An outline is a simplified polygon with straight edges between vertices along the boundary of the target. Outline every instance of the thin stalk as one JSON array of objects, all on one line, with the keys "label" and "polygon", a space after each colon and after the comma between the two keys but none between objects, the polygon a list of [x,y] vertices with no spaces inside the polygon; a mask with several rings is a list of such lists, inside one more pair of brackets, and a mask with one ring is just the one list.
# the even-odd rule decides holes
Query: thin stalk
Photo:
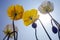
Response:
[{"label": "thin stalk", "polygon": [[51,13],[48,13],[49,15],[52,19],[56,25],[58,28],[60,24],[49,14]]},{"label": "thin stalk", "polygon": [[36,40],[38,40],[37,33],[36,27],[35,29],[35,34]]},{"label": "thin stalk", "polygon": [[[13,24],[14,40],[15,40],[15,32],[14,31],[15,31],[14,20],[15,19],[16,15],[14,14],[14,17],[12,23]],[[15,10],[15,6],[14,6],[14,11],[17,11]],[[14,12],[15,13],[15,12]]]},{"label": "thin stalk", "polygon": [[7,35],[2,39],[5,40],[7,36]]},{"label": "thin stalk", "polygon": [[55,24],[58,28],[58,34],[59,40],[60,40],[60,30],[59,32],[60,28],[60,24],[48,13],[50,17],[51,17]]},{"label": "thin stalk", "polygon": [[16,32],[16,40],[18,40],[18,32]]},{"label": "thin stalk", "polygon": [[10,34],[7,39],[8,40],[9,40]]},{"label": "thin stalk", "polygon": [[[13,21],[13,31],[15,31],[14,20]],[[15,32],[14,34],[14,40],[15,40]]]},{"label": "thin stalk", "polygon": [[50,40],[52,40],[48,33],[43,24],[39,18],[39,20],[42,26],[45,31],[45,32]]},{"label": "thin stalk", "polygon": [[16,33],[16,39],[14,40],[17,40],[18,36],[18,32],[16,31],[14,31],[10,33],[10,35],[14,33]]},{"label": "thin stalk", "polygon": [[51,18],[51,25],[53,26],[52,20],[53,21]]}]

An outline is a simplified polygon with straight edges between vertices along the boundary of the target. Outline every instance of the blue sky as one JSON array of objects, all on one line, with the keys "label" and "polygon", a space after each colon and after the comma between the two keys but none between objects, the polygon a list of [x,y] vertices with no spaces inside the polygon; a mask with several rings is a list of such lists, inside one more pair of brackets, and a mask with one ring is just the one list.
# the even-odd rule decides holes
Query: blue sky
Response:
[{"label": "blue sky", "polygon": [[[12,19],[11,21],[10,19],[7,15],[7,10],[9,6],[18,4],[23,6],[25,10],[26,10],[34,8],[38,9],[39,5],[44,1],[46,0],[0,0],[0,40],[2,40],[4,36],[5,36],[3,32],[4,28],[7,24],[11,24],[12,23]],[[15,24],[18,28],[18,40],[37,40],[35,39],[34,30],[31,26],[30,24],[27,28],[25,25],[24,25],[22,20],[17,20],[19,21],[15,21]],[[53,17],[54,18],[60,23],[60,18],[59,20],[60,16],[60,7],[59,3],[60,5],[60,0],[48,0],[54,3],[54,10],[51,14]],[[37,31],[38,39],[41,40],[49,40],[49,39],[46,34],[38,20],[37,19],[37,23],[38,27],[37,25]],[[45,27],[52,39],[53,40],[59,40],[58,38],[58,34],[59,33],[55,34],[52,32],[52,28],[51,25],[50,20],[47,22],[48,23],[44,22],[41,20],[43,23]],[[46,20],[50,18],[48,16]],[[44,18],[43,20],[45,20]],[[41,14],[41,13],[40,12],[40,14]],[[42,18],[43,18],[43,17],[42,16]]]}]

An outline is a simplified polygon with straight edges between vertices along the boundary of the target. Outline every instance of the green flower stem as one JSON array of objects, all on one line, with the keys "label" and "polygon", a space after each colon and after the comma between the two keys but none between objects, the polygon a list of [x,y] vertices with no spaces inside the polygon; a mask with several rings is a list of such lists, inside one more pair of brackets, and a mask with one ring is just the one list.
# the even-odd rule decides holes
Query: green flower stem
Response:
[{"label": "green flower stem", "polygon": [[16,40],[18,40],[18,32],[16,32]]},{"label": "green flower stem", "polygon": [[7,36],[7,35],[2,39],[5,40]]},{"label": "green flower stem", "polygon": [[50,17],[51,17],[55,24],[58,28],[58,34],[59,40],[60,40],[60,30],[59,32],[60,28],[60,24],[49,14],[51,13],[48,13]]},{"label": "green flower stem", "polygon": [[49,14],[51,13],[48,13],[49,15],[52,19],[56,25],[58,28],[60,24]]},{"label": "green flower stem", "polygon": [[[13,21],[13,31],[15,31],[14,20]],[[14,34],[14,40],[15,40],[15,32]]]},{"label": "green flower stem", "polygon": [[50,40],[52,40],[45,28],[40,19],[39,20],[42,26],[45,31],[45,32]]},{"label": "green flower stem", "polygon": [[7,40],[9,40],[10,36],[9,32],[3,39],[4,40],[6,39],[7,36]]},{"label": "green flower stem", "polygon": [[9,40],[10,36],[10,35],[9,33],[7,40]]},{"label": "green flower stem", "polygon": [[53,21],[51,18],[51,25],[53,26],[52,20]]},{"label": "green flower stem", "polygon": [[16,33],[16,38],[15,36],[16,39],[14,40],[17,40],[18,36],[18,32],[16,31],[14,31],[10,33],[10,35],[14,33]]},{"label": "green flower stem", "polygon": [[35,29],[35,34],[36,40],[38,40],[37,33],[36,27]]}]

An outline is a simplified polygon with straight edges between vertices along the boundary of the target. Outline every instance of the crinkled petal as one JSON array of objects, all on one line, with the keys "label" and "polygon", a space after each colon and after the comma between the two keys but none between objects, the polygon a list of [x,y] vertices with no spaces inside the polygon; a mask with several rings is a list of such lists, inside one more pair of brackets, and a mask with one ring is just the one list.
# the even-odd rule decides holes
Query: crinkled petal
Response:
[{"label": "crinkled petal", "polygon": [[40,12],[45,14],[46,13],[52,12],[54,9],[53,3],[49,1],[44,1],[39,7],[38,9]]},{"label": "crinkled petal", "polygon": [[[18,20],[21,19],[24,11],[23,6],[19,5],[13,5],[9,7],[7,11],[8,13],[8,17],[9,15],[10,19],[14,20]],[[16,17],[15,15],[16,13]]]},{"label": "crinkled petal", "polygon": [[[5,27],[3,33],[4,31],[5,36],[6,35],[9,33],[13,32],[13,25],[11,24],[7,24],[9,25],[5,25],[7,26]],[[15,27],[15,31],[18,31],[17,27]],[[14,34],[11,34],[10,37],[12,38]]]},{"label": "crinkled petal", "polygon": [[24,22],[25,25],[27,26],[34,22],[36,19],[37,21],[38,16],[37,11],[36,9],[33,9],[25,11],[22,18]]}]

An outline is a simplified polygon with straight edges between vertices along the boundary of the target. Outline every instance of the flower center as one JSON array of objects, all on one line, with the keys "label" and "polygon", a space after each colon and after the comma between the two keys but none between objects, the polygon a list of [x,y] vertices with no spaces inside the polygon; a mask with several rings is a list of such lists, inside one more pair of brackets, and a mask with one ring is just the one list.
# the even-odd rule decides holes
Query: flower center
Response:
[{"label": "flower center", "polygon": [[32,20],[32,17],[30,17],[30,20]]},{"label": "flower center", "polygon": [[48,12],[48,9],[46,9],[46,12]]},{"label": "flower center", "polygon": [[14,16],[15,18],[17,15],[17,13],[15,13]]}]

